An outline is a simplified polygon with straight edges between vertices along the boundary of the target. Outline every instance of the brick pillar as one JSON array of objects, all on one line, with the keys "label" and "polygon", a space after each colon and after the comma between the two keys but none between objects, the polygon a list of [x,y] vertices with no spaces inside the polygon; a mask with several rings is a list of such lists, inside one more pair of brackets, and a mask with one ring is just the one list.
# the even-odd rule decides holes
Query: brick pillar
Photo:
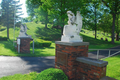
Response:
[{"label": "brick pillar", "polygon": [[55,42],[56,44],[56,48],[55,63],[55,68],[58,68],[63,70],[67,76],[68,76],[69,80],[75,80],[76,78],[76,71],[77,63],[76,58],[79,57],[83,57],[81,56],[88,57],[88,47],[89,43],[87,42],[65,42],[57,41]]},{"label": "brick pillar", "polygon": [[[30,41],[33,40],[29,37],[17,37],[17,39],[20,39],[20,53],[30,53]],[[17,44],[17,48],[18,50],[18,46]]]}]

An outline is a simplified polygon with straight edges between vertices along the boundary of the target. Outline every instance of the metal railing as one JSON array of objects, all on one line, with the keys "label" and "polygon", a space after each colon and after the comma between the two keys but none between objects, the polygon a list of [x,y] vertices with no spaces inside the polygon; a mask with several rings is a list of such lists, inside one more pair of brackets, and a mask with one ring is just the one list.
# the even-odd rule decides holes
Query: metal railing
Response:
[{"label": "metal railing", "polygon": [[[104,50],[107,51],[105,50],[109,51],[108,57],[101,58],[103,59],[113,56],[119,53],[120,53],[120,49],[89,49],[90,50],[95,50],[96,51],[97,50],[97,59],[99,59],[99,51],[102,50],[102,51]],[[119,51],[117,52],[116,52],[112,54],[111,55],[111,51]]]}]

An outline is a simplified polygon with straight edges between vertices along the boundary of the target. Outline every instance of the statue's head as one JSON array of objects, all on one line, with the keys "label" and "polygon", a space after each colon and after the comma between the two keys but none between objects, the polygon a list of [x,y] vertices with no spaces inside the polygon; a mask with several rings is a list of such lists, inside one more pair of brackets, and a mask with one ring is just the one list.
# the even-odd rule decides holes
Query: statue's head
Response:
[{"label": "statue's head", "polygon": [[74,12],[73,14],[72,11],[67,11],[67,14],[71,16],[74,16]]},{"label": "statue's head", "polygon": [[20,27],[22,32],[23,32],[27,31],[25,29],[25,27],[22,23]]}]

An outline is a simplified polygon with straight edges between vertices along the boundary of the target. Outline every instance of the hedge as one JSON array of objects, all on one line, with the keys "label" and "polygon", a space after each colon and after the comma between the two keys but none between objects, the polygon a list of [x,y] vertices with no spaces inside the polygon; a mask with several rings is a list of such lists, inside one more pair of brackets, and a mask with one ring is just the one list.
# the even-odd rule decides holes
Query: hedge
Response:
[{"label": "hedge", "polygon": [[[45,41],[40,39],[36,39],[35,41],[34,39],[34,47],[37,48],[46,47],[50,47],[52,42],[50,41]],[[30,43],[31,47],[33,46],[33,41]]]},{"label": "hedge", "polygon": [[0,35],[0,41],[7,41],[9,39],[6,37],[1,37]]}]

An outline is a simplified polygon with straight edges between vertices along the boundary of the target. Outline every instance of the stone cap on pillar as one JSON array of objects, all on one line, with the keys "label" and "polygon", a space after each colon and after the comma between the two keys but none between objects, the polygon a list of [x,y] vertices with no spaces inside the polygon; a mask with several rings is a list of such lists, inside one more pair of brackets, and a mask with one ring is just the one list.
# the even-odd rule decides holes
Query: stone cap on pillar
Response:
[{"label": "stone cap on pillar", "polygon": [[64,45],[73,46],[80,46],[85,45],[89,45],[89,42],[67,42],[59,41],[55,41],[56,44]]},{"label": "stone cap on pillar", "polygon": [[30,37],[17,37],[17,39],[25,39],[29,38],[30,40],[34,40]]},{"label": "stone cap on pillar", "polygon": [[77,57],[76,60],[80,62],[92,65],[99,67],[103,67],[107,65],[109,63],[107,61],[97,60],[99,59],[94,59],[86,57]]}]

